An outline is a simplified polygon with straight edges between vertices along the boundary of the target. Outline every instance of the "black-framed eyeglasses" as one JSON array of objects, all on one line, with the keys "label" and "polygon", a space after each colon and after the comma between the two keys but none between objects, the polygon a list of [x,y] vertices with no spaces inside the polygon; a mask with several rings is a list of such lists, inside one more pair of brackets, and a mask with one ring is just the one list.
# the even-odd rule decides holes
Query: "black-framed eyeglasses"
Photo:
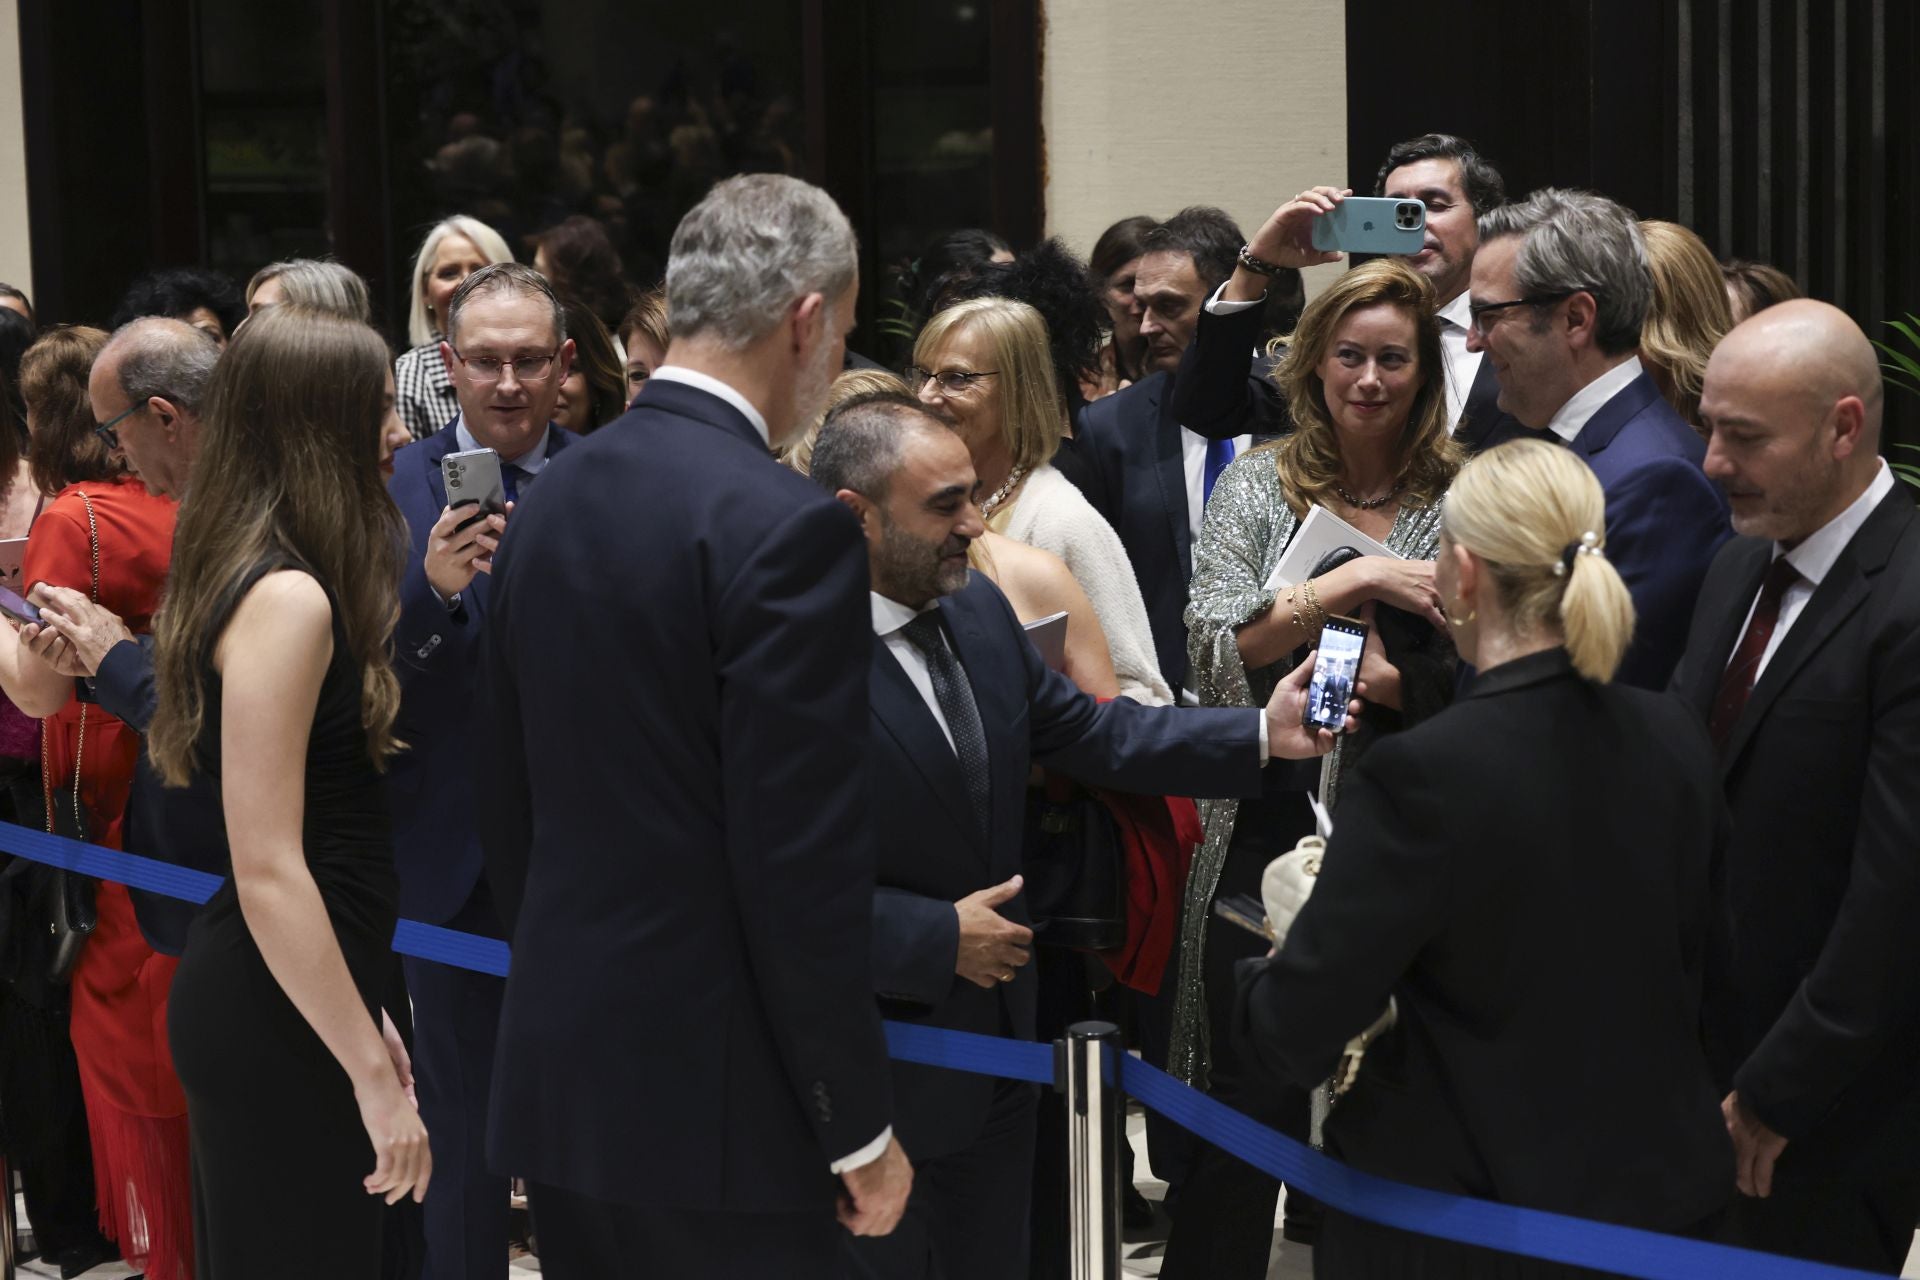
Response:
[{"label": "black-framed eyeglasses", "polygon": [[1508,301],[1488,303],[1473,303],[1469,305],[1469,330],[1483,334],[1487,333],[1487,326],[1484,321],[1485,316],[1521,306],[1539,306],[1551,304],[1581,292],[1595,292],[1590,287],[1582,286],[1576,288],[1534,295]]},{"label": "black-framed eyeglasses", "polygon": [[936,372],[910,365],[904,372],[907,382],[916,392],[924,388],[929,381],[936,382],[942,396],[954,396],[962,393],[982,379],[998,376],[997,371],[967,371],[951,370]]},{"label": "black-framed eyeglasses", "polygon": [[109,449],[118,450],[120,446],[118,423],[149,406],[147,402],[142,400],[104,423],[96,423],[93,429],[94,433],[104,442]]},{"label": "black-framed eyeglasses", "polygon": [[466,357],[456,349],[448,347],[477,381],[486,382],[499,381],[507,367],[511,367],[519,382],[537,382],[543,380],[551,371],[559,351],[541,355],[519,357],[509,360],[487,356]]}]

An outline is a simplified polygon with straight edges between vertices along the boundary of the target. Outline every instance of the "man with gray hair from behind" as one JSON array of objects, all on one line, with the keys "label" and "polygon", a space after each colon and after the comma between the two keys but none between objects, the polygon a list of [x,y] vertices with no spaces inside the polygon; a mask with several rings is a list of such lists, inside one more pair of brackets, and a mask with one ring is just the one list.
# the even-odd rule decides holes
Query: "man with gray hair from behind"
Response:
[{"label": "man with gray hair from behind", "polygon": [[1634,215],[1614,201],[1586,192],[1547,188],[1518,203],[1491,209],[1480,217],[1470,287],[1468,349],[1486,352],[1501,387],[1497,406],[1531,430],[1563,443],[1584,459],[1602,484],[1606,499],[1607,555],[1630,589],[1638,618],[1636,634],[1616,678],[1625,684],[1664,689],[1685,645],[1692,606],[1716,549],[1731,536],[1727,500],[1703,473],[1704,443],[1666,402],[1638,357],[1639,336],[1652,294],[1652,274],[1644,241]]},{"label": "man with gray hair from behind", "polygon": [[842,1234],[887,1235],[905,1208],[913,1173],[893,1133],[888,1058],[871,989],[871,921],[875,874],[868,818],[870,603],[863,537],[848,510],[769,454],[818,412],[840,363],[857,296],[857,245],[847,219],[823,191],[788,176],[748,175],[721,182],[680,222],[666,273],[672,344],[627,415],[557,457],[494,560],[481,729],[474,742],[482,845],[513,948],[497,1052],[488,1144],[495,1169],[528,1178],[545,1273],[562,1280],[658,1276],[827,1278],[839,1274]]}]

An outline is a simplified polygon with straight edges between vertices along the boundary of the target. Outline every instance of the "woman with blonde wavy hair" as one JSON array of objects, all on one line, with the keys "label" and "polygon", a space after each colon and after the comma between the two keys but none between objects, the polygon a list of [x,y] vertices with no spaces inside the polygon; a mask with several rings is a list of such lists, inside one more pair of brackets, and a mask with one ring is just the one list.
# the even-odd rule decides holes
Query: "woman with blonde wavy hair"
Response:
[{"label": "woman with blonde wavy hair", "polygon": [[393,733],[400,695],[390,656],[405,530],[377,467],[388,371],[385,342],[367,326],[333,314],[280,305],[256,317],[228,348],[209,389],[192,488],[179,516],[168,595],[156,628],[157,707],[148,738],[149,757],[172,788],[203,777],[216,785],[167,797],[174,810],[219,804],[221,815],[196,814],[178,829],[224,832],[229,877],[194,920],[172,990],[168,1024],[174,1060],[186,1092],[195,1169],[194,1206],[200,1280],[378,1274],[382,1201],[424,1197],[431,1165],[426,1133],[381,1034],[380,993],[386,984],[398,895],[382,766],[400,747]]},{"label": "woman with blonde wavy hair", "polygon": [[[1266,770],[1264,795],[1253,800],[1202,802],[1205,839],[1190,868],[1183,914],[1170,1069],[1237,1106],[1304,1139],[1308,1125],[1307,1093],[1252,1085],[1225,1029],[1233,1004],[1233,965],[1264,950],[1258,940],[1213,916],[1215,897],[1257,891],[1266,864],[1315,827],[1307,795],[1316,788],[1337,817],[1341,773],[1376,739],[1424,719],[1451,701],[1455,667],[1433,579],[1442,504],[1461,457],[1448,432],[1443,364],[1432,289],[1426,279],[1397,259],[1381,259],[1345,273],[1306,307],[1277,376],[1296,428],[1290,436],[1242,455],[1222,472],[1206,508],[1186,614],[1193,685],[1205,706],[1260,706],[1318,639],[1327,617],[1348,614],[1370,623],[1360,674],[1368,707],[1356,735],[1345,738],[1317,770],[1275,763]],[[1263,1277],[1278,1182],[1208,1146],[1187,1175],[1163,1276]],[[1325,563],[1294,587],[1268,584],[1305,517],[1318,505],[1396,553]],[[1304,1196],[1288,1195],[1288,1224],[1296,1239],[1311,1229]]]},{"label": "woman with blonde wavy hair", "polygon": [[1699,417],[1699,402],[1707,364],[1715,347],[1734,324],[1721,267],[1702,240],[1692,231],[1675,223],[1647,219],[1640,223],[1652,271],[1653,291],[1642,329],[1639,355],[1663,396],[1689,425],[1705,436]]},{"label": "woman with blonde wavy hair", "polygon": [[1149,705],[1170,704],[1173,695],[1159,669],[1143,597],[1124,548],[1113,528],[1051,463],[1067,426],[1044,319],[1031,305],[995,296],[957,302],[930,319],[917,339],[907,384],[926,408],[956,430],[968,447],[982,492],[981,507],[989,531],[1058,556],[1086,597],[1103,633],[1117,692]]},{"label": "woman with blonde wavy hair", "polygon": [[[1463,699],[1428,722],[1378,744],[1347,780],[1347,811],[1327,844],[1314,891],[1290,922],[1277,956],[1249,972],[1234,1029],[1264,1081],[1305,1087],[1325,1079],[1346,1043],[1389,1009],[1396,1022],[1372,1044],[1324,1126],[1327,1150],[1355,1169],[1432,1189],[1660,1232],[1705,1234],[1733,1196],[1733,1154],[1698,1031],[1703,958],[1712,923],[1711,869],[1725,836],[1716,759],[1703,727],[1677,699],[1611,683],[1635,626],[1631,595],[1608,559],[1604,493],[1581,459],[1554,444],[1524,439],[1492,448],[1464,465],[1447,496],[1435,577],[1462,657],[1480,672]],[[1328,1211],[1314,1247],[1316,1276],[1560,1279],[1597,1274],[1421,1237]]]}]

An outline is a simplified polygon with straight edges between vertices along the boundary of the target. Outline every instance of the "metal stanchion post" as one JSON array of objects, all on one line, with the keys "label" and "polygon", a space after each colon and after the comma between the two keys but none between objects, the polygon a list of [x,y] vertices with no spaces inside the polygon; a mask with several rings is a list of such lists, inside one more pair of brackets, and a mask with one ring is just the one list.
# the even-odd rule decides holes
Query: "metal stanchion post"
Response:
[{"label": "metal stanchion post", "polygon": [[1124,1096],[1119,1088],[1117,1055],[1122,1051],[1118,1029],[1112,1023],[1092,1021],[1073,1024],[1059,1047],[1060,1060],[1058,1074],[1064,1090],[1067,1115],[1071,1277],[1075,1280],[1120,1280],[1120,1224],[1119,1145],[1124,1139]]},{"label": "metal stanchion post", "polygon": [[4,1153],[0,1151],[0,1280],[14,1280],[15,1272],[16,1223],[15,1216],[15,1194],[13,1173]]}]

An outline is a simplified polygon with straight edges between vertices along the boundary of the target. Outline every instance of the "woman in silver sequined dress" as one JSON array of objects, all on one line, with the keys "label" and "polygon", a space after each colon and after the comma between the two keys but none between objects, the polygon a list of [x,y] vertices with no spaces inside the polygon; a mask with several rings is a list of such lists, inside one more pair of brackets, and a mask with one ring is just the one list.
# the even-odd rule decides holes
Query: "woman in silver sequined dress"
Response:
[{"label": "woman in silver sequined dress", "polygon": [[[1281,1095],[1245,1071],[1228,1037],[1236,961],[1262,953],[1263,943],[1211,916],[1215,895],[1253,892],[1267,863],[1314,829],[1308,794],[1317,788],[1330,808],[1337,802],[1338,776],[1370,737],[1423,719],[1451,701],[1455,664],[1432,578],[1442,500],[1461,457],[1447,430],[1444,372],[1432,290],[1424,278],[1397,260],[1383,258],[1346,273],[1307,307],[1278,374],[1296,429],[1289,437],[1246,453],[1223,473],[1207,506],[1186,616],[1195,689],[1207,705],[1259,705],[1317,638],[1326,614],[1356,615],[1371,624],[1360,673],[1368,706],[1359,730],[1318,766],[1270,764],[1262,798],[1201,804],[1206,836],[1189,874],[1181,936],[1171,1069],[1224,1101],[1299,1138],[1307,1134],[1309,1106],[1304,1090]],[[1162,1277],[1264,1277],[1279,1183],[1215,1149],[1203,1146],[1184,1179]],[[1361,557],[1287,589],[1266,586],[1300,523],[1318,504],[1405,558]],[[1304,1234],[1299,1198],[1289,1199],[1289,1236]]]}]

